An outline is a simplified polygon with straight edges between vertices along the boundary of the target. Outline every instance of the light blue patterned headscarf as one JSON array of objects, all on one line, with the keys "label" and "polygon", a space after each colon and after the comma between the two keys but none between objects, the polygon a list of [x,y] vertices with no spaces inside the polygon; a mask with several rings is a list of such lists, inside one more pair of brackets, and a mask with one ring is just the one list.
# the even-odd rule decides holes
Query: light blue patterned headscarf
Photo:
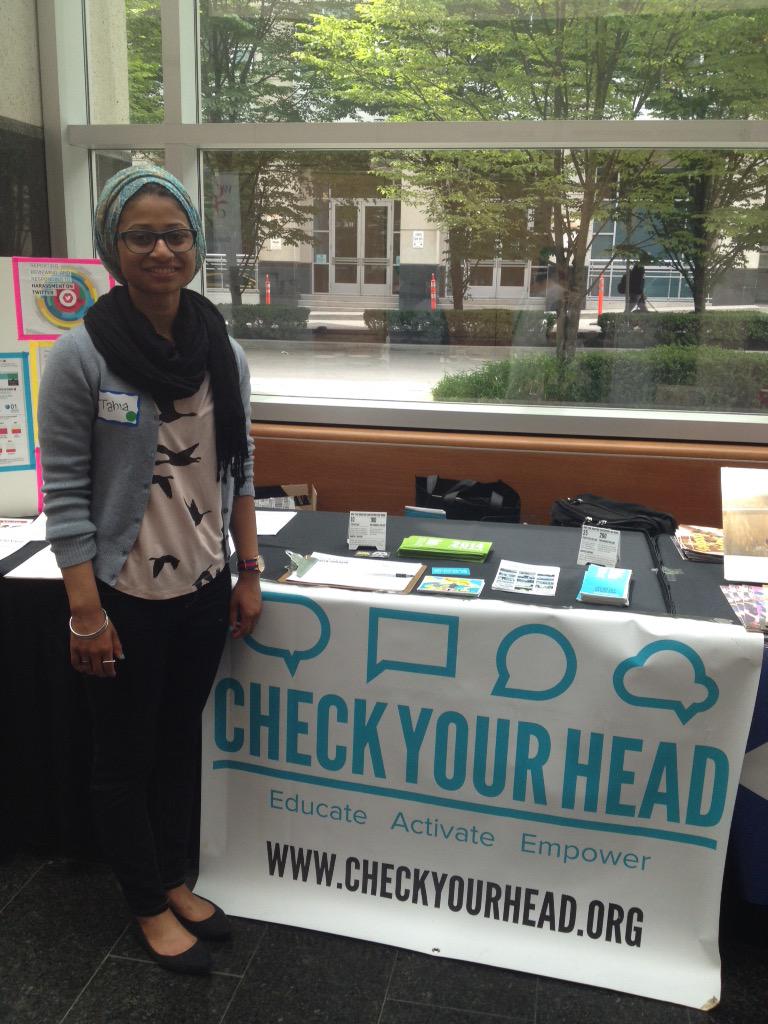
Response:
[{"label": "light blue patterned headscarf", "polygon": [[205,254],[205,242],[200,216],[187,191],[178,179],[162,168],[152,165],[137,165],[120,170],[107,181],[99,197],[95,213],[94,236],[97,254],[104,265],[114,278],[124,284],[120,269],[117,247],[117,229],[125,205],[144,185],[155,184],[165,189],[173,199],[177,201],[186,214],[191,228],[197,232],[195,273],[200,270]]}]

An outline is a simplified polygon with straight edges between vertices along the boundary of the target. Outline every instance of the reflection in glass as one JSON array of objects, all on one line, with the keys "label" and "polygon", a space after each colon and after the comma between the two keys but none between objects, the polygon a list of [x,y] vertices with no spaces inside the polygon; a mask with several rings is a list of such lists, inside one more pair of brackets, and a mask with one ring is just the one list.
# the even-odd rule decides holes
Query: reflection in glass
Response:
[{"label": "reflection in glass", "polygon": [[377,264],[366,264],[364,268],[364,283],[368,284],[385,285],[387,277],[387,269],[385,265]]},{"label": "reflection in glass", "polygon": [[95,151],[94,157],[96,196],[100,193],[107,180],[118,171],[127,167],[139,165],[154,165],[160,167],[164,167],[164,150],[135,150],[117,151],[111,150],[109,151]]},{"label": "reflection in glass", "polygon": [[336,284],[357,284],[357,267],[356,263],[339,263],[335,264],[335,271],[334,278]]},{"label": "reflection in glass", "polygon": [[354,205],[338,204],[334,206],[335,218],[335,253],[337,257],[346,258],[356,258],[358,249],[358,208]]},{"label": "reflection in glass", "polygon": [[502,265],[500,269],[500,286],[504,287],[523,288],[525,281],[525,268],[522,266],[506,266]]},{"label": "reflection in glass", "polygon": [[365,205],[365,259],[387,258],[387,250],[388,208],[384,206],[375,206]]},{"label": "reflection in glass", "polygon": [[[235,332],[262,361],[277,338],[288,342],[298,380],[285,375],[287,360],[275,367],[275,388],[317,395],[317,372],[310,374],[303,340],[311,330],[314,345],[328,353],[348,353],[350,344],[386,345],[387,361],[418,345],[426,356],[401,389],[372,372],[371,379],[322,384],[347,397],[403,396],[445,400],[764,412],[768,383],[768,316],[764,313],[766,280],[759,250],[768,228],[768,153],[719,151],[557,150],[553,151],[467,150],[413,152],[213,152],[204,154],[209,296],[232,314]],[[644,300],[633,314],[621,279],[641,268]],[[272,310],[265,311],[264,280],[270,274]]]},{"label": "reflection in glass", "polygon": [[160,123],[164,116],[162,60],[161,0],[110,0],[109,4],[100,0],[85,0],[85,10],[88,80],[89,120],[91,124]]},{"label": "reflection in glass", "polygon": [[683,0],[628,6],[625,0],[565,3],[561,0],[530,0],[502,5],[496,0],[475,0],[470,4],[436,0],[428,6],[371,0],[216,0],[199,0],[202,113],[206,121],[339,121],[380,119],[401,121],[592,120],[743,118],[764,117],[767,75],[763,55],[768,16],[765,4],[696,4]]},{"label": "reflection in glass", "polygon": [[476,265],[471,268],[469,274],[469,285],[480,287],[493,287],[493,266],[487,265]]}]

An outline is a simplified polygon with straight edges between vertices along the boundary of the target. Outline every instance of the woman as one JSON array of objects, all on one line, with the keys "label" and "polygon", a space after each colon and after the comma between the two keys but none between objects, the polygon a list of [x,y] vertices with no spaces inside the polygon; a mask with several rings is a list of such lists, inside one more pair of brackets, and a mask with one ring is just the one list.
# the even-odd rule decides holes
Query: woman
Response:
[{"label": "woman", "polygon": [[[70,609],[70,659],[87,689],[94,736],[92,803],[98,833],[137,923],[139,938],[153,959],[169,970],[198,974],[210,970],[210,953],[199,940],[225,938],[230,930],[222,910],[190,891],[183,877],[195,789],[196,744],[199,723],[229,628],[233,637],[247,636],[262,611],[249,425],[250,380],[245,353],[228,335],[225,323],[211,302],[186,287],[203,264],[204,242],[199,216],[181,183],[162,169],[134,167],[120,171],[107,182],[97,205],[95,235],[98,256],[122,286],[101,297],[85,317],[84,325],[63,336],[52,349],[40,390],[39,421],[48,535],[63,576]],[[230,530],[239,558],[237,583],[232,588],[228,568]]]}]

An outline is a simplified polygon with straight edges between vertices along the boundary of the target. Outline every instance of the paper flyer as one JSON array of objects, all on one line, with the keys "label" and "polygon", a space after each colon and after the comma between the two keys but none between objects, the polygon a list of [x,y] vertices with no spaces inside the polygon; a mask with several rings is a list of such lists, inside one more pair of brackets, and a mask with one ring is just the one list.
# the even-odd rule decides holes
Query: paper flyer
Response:
[{"label": "paper flyer", "polygon": [[18,339],[24,341],[54,340],[63,333],[80,324],[89,308],[115,284],[114,280],[97,259],[64,259],[12,257],[12,265]]},{"label": "paper flyer", "polygon": [[29,359],[26,353],[0,353],[0,471],[27,469],[34,468],[33,450],[34,446],[29,368]]}]

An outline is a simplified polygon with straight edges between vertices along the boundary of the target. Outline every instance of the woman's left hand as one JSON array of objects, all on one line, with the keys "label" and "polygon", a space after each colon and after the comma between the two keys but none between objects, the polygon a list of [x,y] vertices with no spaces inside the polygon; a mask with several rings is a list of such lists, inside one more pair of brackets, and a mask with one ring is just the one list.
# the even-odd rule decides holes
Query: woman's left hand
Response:
[{"label": "woman's left hand", "polygon": [[258,573],[240,573],[231,593],[229,617],[231,636],[236,639],[250,634],[262,611],[262,597],[260,587],[260,577]]}]

